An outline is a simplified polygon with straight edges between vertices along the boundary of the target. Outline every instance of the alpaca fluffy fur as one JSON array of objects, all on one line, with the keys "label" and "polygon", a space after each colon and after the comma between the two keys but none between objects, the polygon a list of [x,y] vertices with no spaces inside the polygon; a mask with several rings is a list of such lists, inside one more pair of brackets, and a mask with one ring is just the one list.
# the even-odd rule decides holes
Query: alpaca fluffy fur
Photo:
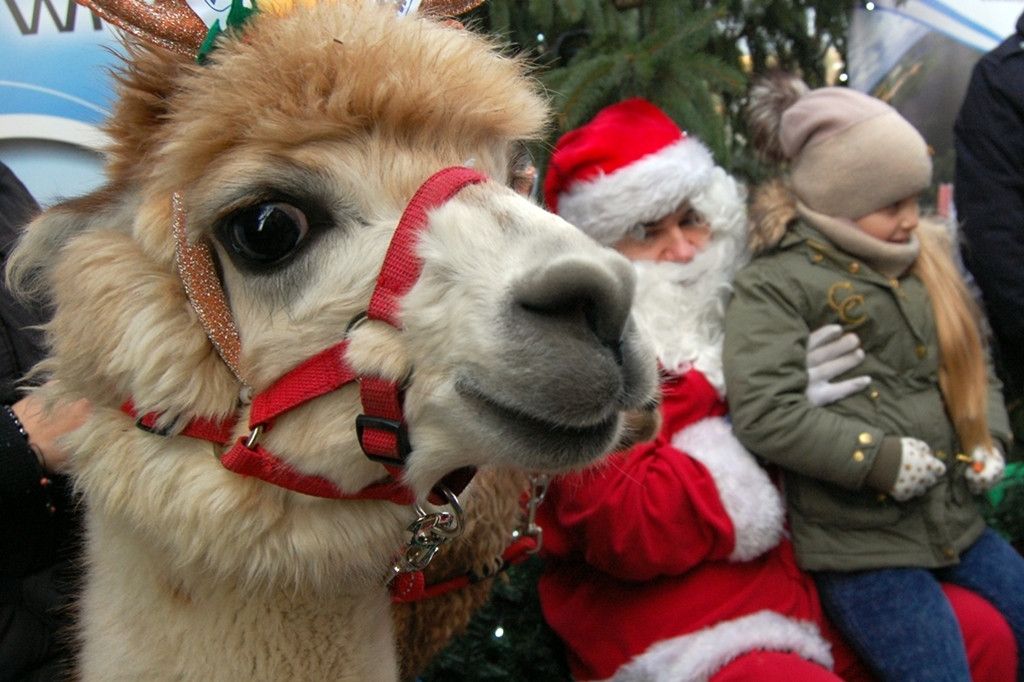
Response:
[{"label": "alpaca fluffy fur", "polygon": [[[13,286],[53,302],[55,314],[47,330],[50,353],[41,370],[60,381],[46,389],[58,397],[90,399],[95,416],[70,437],[73,475],[87,507],[86,579],[80,604],[80,680],[396,680],[399,673],[386,583],[414,510],[383,501],[335,501],[303,496],[226,470],[218,461],[219,445],[175,434],[191,417],[221,418],[238,413],[237,437],[247,434],[242,385],[208,340],[184,290],[174,255],[172,194],[180,193],[188,239],[211,242],[241,341],[238,374],[257,393],[305,359],[340,341],[350,320],[365,308],[392,233],[406,203],[423,180],[443,167],[466,164],[504,181],[513,141],[539,135],[548,112],[522,65],[480,37],[433,21],[395,17],[393,9],[366,2],[341,0],[298,7],[286,16],[256,15],[239,36],[223,37],[204,66],[156,47],[129,40],[109,131],[113,139],[106,186],[89,196],[53,207],[31,225],[8,266]],[[622,428],[622,411],[649,405],[656,383],[651,361],[627,319],[633,279],[629,263],[495,181],[469,187],[433,213],[418,245],[423,274],[402,302],[400,331],[372,321],[351,332],[349,361],[356,371],[412,381],[404,391],[404,407],[413,449],[404,479],[421,499],[441,476],[461,466],[558,470],[585,465],[611,448]],[[354,383],[284,414],[260,440],[264,447],[303,473],[322,476],[351,493],[381,478],[385,470],[362,455],[352,425],[361,408]],[[303,207],[308,218],[307,240],[284,263],[254,269],[227,244],[238,209],[272,201]],[[592,285],[604,335],[622,332],[622,361],[568,323],[537,322],[521,302],[542,305],[581,275]],[[483,510],[471,564],[493,560],[495,546],[507,540],[509,509],[488,510],[486,486],[479,497],[467,489],[467,513]],[[140,412],[160,412],[169,437],[142,431],[119,407],[128,398]],[[498,413],[469,393],[506,407]],[[593,434],[568,443],[563,432]]]}]

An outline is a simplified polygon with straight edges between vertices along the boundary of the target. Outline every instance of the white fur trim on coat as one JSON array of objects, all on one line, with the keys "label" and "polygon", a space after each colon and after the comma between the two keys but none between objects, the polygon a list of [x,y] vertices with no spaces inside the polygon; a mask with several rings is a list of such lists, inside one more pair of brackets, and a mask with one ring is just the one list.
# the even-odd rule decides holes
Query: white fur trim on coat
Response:
[{"label": "white fur trim on coat", "polygon": [[714,479],[722,502],[733,523],[736,536],[735,546],[729,557],[730,561],[745,561],[755,558],[778,544],[784,529],[784,505],[779,491],[753,456],[739,442],[733,434],[731,426],[725,418],[717,417],[702,420],[685,428],[673,436],[671,445],[702,463],[709,471]]},{"label": "white fur trim on coat", "polygon": [[823,638],[814,624],[791,619],[772,611],[759,611],[751,615],[718,624],[696,632],[656,643],[619,669],[614,676],[603,682],[702,682],[707,680],[721,668],[741,655],[758,650],[793,652],[805,659],[831,669],[833,662],[829,644]]},{"label": "white fur trim on coat", "polygon": [[617,242],[636,225],[657,220],[674,211],[696,191],[709,181],[708,174],[714,166],[711,154],[703,144],[694,138],[686,137],[677,142],[606,175],[602,175],[590,181],[574,183],[558,200],[558,214],[602,244],[609,246]]}]

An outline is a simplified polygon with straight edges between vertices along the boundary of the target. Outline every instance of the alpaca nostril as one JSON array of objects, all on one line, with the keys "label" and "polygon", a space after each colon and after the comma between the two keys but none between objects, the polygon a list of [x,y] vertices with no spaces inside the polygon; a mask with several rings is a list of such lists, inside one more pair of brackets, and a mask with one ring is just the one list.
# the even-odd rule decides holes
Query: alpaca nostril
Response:
[{"label": "alpaca nostril", "polygon": [[598,260],[573,257],[557,258],[539,266],[527,274],[515,289],[515,301],[522,307],[531,312],[560,320],[574,326],[588,329],[621,359],[621,340],[630,311],[635,283],[633,271],[626,260],[611,252],[609,257]]}]

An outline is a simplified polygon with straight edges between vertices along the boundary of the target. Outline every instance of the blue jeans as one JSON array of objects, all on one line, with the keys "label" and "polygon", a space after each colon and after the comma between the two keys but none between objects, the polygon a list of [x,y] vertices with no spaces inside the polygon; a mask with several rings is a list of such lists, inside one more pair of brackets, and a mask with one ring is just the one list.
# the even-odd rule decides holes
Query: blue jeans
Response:
[{"label": "blue jeans", "polygon": [[986,599],[1000,612],[1012,630],[1018,646],[1018,681],[1024,681],[1024,560],[1010,544],[989,528],[962,556],[959,564],[939,569],[892,568],[852,572],[819,571],[813,573],[824,610],[879,679],[888,682],[971,682],[965,647],[956,617],[940,587],[940,582],[958,585]]}]

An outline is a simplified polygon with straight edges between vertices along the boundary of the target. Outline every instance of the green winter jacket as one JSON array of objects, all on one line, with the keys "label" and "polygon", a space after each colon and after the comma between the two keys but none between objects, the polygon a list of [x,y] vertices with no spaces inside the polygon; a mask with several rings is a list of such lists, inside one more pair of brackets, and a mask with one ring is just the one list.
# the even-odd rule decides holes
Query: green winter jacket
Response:
[{"label": "green winter jacket", "polygon": [[[922,281],[910,274],[891,281],[853,257],[840,252],[816,229],[798,220],[791,222],[775,248],[754,259],[737,277],[727,313],[723,357],[730,411],[736,435],[749,450],[782,467],[792,534],[800,565],[807,570],[855,570],[899,566],[934,568],[950,564],[981,535],[985,524],[967,487],[953,426],[945,413],[938,383],[938,349],[934,316]],[[809,332],[832,322],[858,334],[867,359],[849,375],[869,375],[873,381],[867,389],[821,409],[806,400],[805,351]],[[947,466],[947,474],[923,496],[900,503],[865,483],[886,436],[923,439]],[[995,439],[1007,444],[1010,432],[998,383],[991,377],[988,414],[990,430]]]}]

